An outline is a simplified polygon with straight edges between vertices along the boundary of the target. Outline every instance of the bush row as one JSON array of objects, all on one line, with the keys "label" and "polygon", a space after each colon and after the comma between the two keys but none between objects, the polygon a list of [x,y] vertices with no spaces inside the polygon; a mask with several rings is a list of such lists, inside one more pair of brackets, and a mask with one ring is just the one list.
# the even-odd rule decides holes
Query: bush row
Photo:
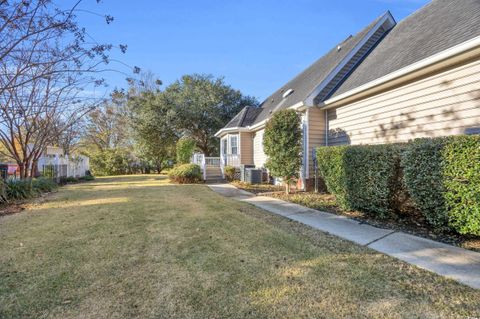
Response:
[{"label": "bush row", "polygon": [[63,185],[69,183],[77,183],[83,181],[89,181],[94,179],[94,177],[90,175],[86,175],[86,176],[78,178],[71,177],[63,178],[57,181],[53,179],[44,177],[37,178],[30,180],[10,179],[6,180],[0,179],[0,203],[4,203],[13,200],[18,200],[31,198],[39,195],[43,193],[54,191],[59,185]]},{"label": "bush row", "polygon": [[443,138],[430,138],[420,139],[404,144],[322,147],[317,149],[317,154],[319,173],[324,180],[328,190],[335,195],[340,206],[345,209],[354,209],[384,217],[401,212],[403,203],[410,200],[433,227],[439,229],[451,229],[463,234],[480,235],[480,136],[455,136]]},{"label": "bush row", "polygon": [[199,183],[202,179],[202,174],[200,166],[193,164],[184,164],[175,167],[169,171],[168,175],[171,181],[178,183]]},{"label": "bush row", "polygon": [[54,191],[57,187],[57,185],[52,179],[44,178],[38,178],[31,180],[4,180],[0,179],[0,185],[1,191],[0,202],[8,202],[11,200],[16,200],[25,199],[37,196],[42,193]]}]

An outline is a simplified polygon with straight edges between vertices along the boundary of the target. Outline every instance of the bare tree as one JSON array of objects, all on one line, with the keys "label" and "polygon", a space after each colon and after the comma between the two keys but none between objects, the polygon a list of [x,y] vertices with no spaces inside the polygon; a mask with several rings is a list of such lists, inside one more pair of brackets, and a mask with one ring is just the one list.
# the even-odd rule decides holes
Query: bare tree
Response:
[{"label": "bare tree", "polygon": [[[84,92],[104,84],[100,74],[111,69],[105,67],[109,62],[109,53],[113,46],[109,44],[101,44],[85,41],[91,38],[84,28],[78,26],[75,14],[81,1],[77,1],[72,7],[66,10],[59,7],[49,0],[13,1],[0,1],[0,142],[3,146],[0,152],[16,161],[19,166],[21,178],[32,177],[33,168],[48,144],[58,142],[60,136],[70,130],[86,114],[95,108],[104,99],[94,98]],[[112,17],[105,16],[106,22],[111,23]],[[119,49],[124,53],[126,46],[120,45]]]}]

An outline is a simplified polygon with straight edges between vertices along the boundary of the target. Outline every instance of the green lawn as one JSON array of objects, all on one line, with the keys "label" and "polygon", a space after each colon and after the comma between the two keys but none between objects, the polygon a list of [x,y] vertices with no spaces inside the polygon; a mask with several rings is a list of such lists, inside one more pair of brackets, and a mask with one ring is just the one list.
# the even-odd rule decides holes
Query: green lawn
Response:
[{"label": "green lawn", "polygon": [[202,185],[171,185],[164,177],[149,175],[100,178],[94,182],[64,187],[47,201],[17,214],[0,218],[0,318],[302,318],[352,318],[379,317],[431,318],[480,317],[480,292],[369,250],[244,204],[221,197]]}]

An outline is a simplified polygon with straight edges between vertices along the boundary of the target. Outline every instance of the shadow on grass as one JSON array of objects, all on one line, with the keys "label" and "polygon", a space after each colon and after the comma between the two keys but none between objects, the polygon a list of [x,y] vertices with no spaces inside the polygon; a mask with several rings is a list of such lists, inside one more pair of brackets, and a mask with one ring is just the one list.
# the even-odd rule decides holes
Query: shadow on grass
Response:
[{"label": "shadow on grass", "polygon": [[[400,316],[449,317],[456,312],[470,316],[479,305],[480,293],[377,253],[245,204],[222,197],[204,186],[168,184],[163,176],[152,183],[148,177],[128,176],[124,177],[99,179],[90,185],[99,185],[104,180],[119,187],[115,189],[98,187],[92,192],[88,184],[75,185],[61,190],[54,200],[58,207],[40,207],[36,212],[18,219],[12,218],[0,225],[0,317],[42,317],[46,312],[51,317],[194,317],[198,318],[223,317],[237,318],[330,317]],[[129,180],[137,186],[130,188]]]}]

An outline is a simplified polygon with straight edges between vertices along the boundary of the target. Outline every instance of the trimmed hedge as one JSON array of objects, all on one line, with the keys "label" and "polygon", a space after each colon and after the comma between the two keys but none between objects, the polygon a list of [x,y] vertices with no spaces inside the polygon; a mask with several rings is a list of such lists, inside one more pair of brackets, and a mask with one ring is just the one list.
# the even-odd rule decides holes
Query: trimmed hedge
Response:
[{"label": "trimmed hedge", "polygon": [[346,146],[326,146],[318,148],[316,152],[319,174],[322,177],[329,192],[335,195],[338,204],[345,209],[351,209],[346,198],[347,187],[346,189],[346,175],[344,161],[344,155],[348,147]]},{"label": "trimmed hedge", "polygon": [[169,171],[168,177],[174,182],[179,183],[199,183],[202,179],[202,174],[200,166],[193,164],[184,164],[175,167]]},{"label": "trimmed hedge", "polygon": [[348,206],[353,209],[375,214],[382,218],[392,214],[398,209],[397,204],[397,199],[402,189],[401,184],[400,161],[400,145],[388,145],[353,146],[346,149],[344,155],[343,164],[345,167],[346,185]]},{"label": "trimmed hedge", "polygon": [[450,229],[462,234],[480,235],[480,136],[455,136],[440,138],[430,138],[418,139],[405,144],[323,147],[316,149],[320,175],[324,180],[328,190],[336,196],[338,204],[345,209],[355,209],[383,217],[401,212],[403,200],[414,203],[415,207],[424,215],[427,222],[437,229]]},{"label": "trimmed hedge", "polygon": [[380,217],[385,217],[396,210],[397,197],[402,188],[400,180],[400,145],[371,145],[369,146],[347,146],[321,147],[317,149],[317,158],[320,175],[324,180],[328,190],[335,195],[340,206],[345,209],[353,209],[376,214]]},{"label": "trimmed hedge", "polygon": [[445,205],[444,197],[445,189],[443,183],[443,175],[442,152],[446,139],[442,138],[430,139],[432,138],[416,139],[407,145],[402,155],[402,166],[404,174],[404,180],[408,192],[414,202],[416,207],[420,210],[428,222],[436,228],[443,228],[447,227],[448,221],[448,214]]},{"label": "trimmed hedge", "polygon": [[461,234],[471,234],[480,235],[480,136],[461,136],[449,138],[443,150],[444,168],[444,185],[446,189],[445,198],[447,209],[449,213],[449,224]]},{"label": "trimmed hedge", "polygon": [[425,139],[419,139],[409,144],[402,157],[402,162],[405,172],[405,183],[410,194],[418,207],[430,223],[437,228],[448,227],[462,234],[480,235],[480,135],[454,136],[445,138]]}]

